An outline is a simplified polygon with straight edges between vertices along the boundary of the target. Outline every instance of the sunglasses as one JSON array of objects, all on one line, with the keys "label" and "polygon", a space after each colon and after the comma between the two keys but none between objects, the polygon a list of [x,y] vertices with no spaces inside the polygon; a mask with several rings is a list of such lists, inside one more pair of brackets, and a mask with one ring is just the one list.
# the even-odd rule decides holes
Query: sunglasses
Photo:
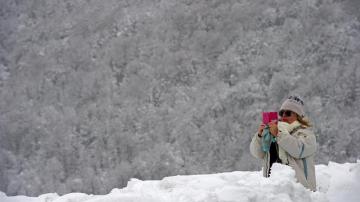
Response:
[{"label": "sunglasses", "polygon": [[281,110],[279,113],[280,116],[283,117],[290,117],[292,113],[292,111],[285,110]]}]

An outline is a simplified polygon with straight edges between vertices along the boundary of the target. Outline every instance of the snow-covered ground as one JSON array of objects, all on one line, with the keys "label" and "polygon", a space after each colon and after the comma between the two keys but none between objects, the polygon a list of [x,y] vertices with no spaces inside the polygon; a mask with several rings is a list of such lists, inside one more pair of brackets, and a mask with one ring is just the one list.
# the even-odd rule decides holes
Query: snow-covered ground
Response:
[{"label": "snow-covered ground", "polygon": [[245,202],[250,201],[254,202],[275,201],[281,202],[296,201],[313,201],[320,202],[325,201],[336,202],[360,202],[360,162],[358,159],[357,163],[338,164],[331,161],[328,165],[316,165],[317,183],[318,192],[312,192],[306,189],[301,184],[296,183],[294,171],[290,167],[278,164],[275,164],[273,168],[273,175],[269,178],[262,178],[261,172],[239,171],[235,172],[206,175],[179,176],[167,177],[158,181],[144,181],[133,179],[129,181],[127,187],[120,189],[113,189],[108,195],[90,195],[82,193],[72,193],[61,196],[55,193],[44,194],[37,197],[16,196],[8,197],[0,191],[0,202],[119,202],[213,202]]}]

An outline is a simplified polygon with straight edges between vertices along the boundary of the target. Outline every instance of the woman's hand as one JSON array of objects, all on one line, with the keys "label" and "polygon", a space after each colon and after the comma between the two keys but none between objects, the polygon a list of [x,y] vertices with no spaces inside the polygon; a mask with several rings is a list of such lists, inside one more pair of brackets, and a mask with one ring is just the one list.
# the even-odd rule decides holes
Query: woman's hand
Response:
[{"label": "woman's hand", "polygon": [[279,136],[278,135],[278,132],[277,121],[272,121],[268,124],[269,126],[269,128],[270,134],[274,136],[275,137]]},{"label": "woman's hand", "polygon": [[263,123],[262,122],[258,129],[258,136],[261,137],[263,132],[263,128],[264,129],[266,125]]}]

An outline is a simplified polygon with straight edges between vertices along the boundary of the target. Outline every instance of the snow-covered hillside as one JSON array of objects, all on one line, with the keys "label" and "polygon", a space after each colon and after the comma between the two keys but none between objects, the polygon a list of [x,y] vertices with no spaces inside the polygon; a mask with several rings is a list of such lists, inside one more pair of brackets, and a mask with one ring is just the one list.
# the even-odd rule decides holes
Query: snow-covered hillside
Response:
[{"label": "snow-covered hillside", "polygon": [[82,193],[72,193],[61,196],[55,193],[44,194],[38,197],[32,197],[20,196],[8,197],[3,193],[0,192],[0,202],[119,202],[208,202],[221,202],[274,201],[282,202],[299,201],[314,201],[318,202],[327,201],[333,202],[337,201],[356,202],[360,201],[360,160],[355,163],[338,164],[331,162],[327,165],[316,165],[317,174],[318,192],[312,192],[306,189],[300,184],[295,182],[295,173],[290,167],[279,164],[275,164],[273,168],[274,174],[269,178],[263,178],[260,172],[245,172],[241,171],[208,175],[175,176],[171,177],[167,177],[159,181],[142,181],[135,179],[129,181],[127,187],[120,189],[113,189],[108,195],[89,195]]},{"label": "snow-covered hillside", "polygon": [[317,141],[316,163],[326,164],[330,161],[355,163],[360,156],[359,142],[360,102],[360,0],[354,0],[105,0],[0,0],[0,190],[8,195],[38,196],[43,193],[55,192],[61,195],[74,192],[92,193],[97,195],[109,193],[114,187],[124,188],[132,177],[147,180],[160,180],[167,176],[219,173],[233,171],[255,171],[260,169],[259,160],[250,155],[249,148],[251,138],[261,122],[261,113],[265,111],[278,111],[284,99],[293,94],[303,97],[306,114],[312,122]]}]

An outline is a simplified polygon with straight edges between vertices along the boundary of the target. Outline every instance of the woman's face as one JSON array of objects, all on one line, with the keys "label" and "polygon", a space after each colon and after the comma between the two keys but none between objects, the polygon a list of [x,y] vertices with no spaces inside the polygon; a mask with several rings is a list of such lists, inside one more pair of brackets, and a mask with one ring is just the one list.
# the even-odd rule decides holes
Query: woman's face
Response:
[{"label": "woman's face", "polygon": [[280,120],[284,122],[286,122],[290,124],[297,120],[297,114],[291,111],[287,110],[283,110],[279,113],[280,115]]}]

